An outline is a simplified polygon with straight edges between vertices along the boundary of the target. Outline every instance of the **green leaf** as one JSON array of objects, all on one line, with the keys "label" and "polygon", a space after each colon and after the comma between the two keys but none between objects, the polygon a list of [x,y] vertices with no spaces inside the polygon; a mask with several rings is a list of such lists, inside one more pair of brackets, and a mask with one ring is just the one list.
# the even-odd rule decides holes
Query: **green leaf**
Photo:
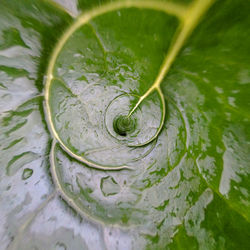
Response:
[{"label": "green leaf", "polygon": [[176,1],[158,0],[91,1],[41,0],[4,1],[0,2],[0,161],[1,165],[0,176],[0,235],[3,249],[248,249],[250,226],[249,176],[250,172],[250,112],[250,56],[250,6],[248,1],[180,0]]}]

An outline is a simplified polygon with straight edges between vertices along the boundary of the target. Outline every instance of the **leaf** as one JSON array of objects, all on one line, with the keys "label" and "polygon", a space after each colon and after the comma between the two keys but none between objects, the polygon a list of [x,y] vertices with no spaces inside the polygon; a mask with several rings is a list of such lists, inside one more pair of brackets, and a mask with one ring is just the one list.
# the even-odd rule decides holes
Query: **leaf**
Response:
[{"label": "leaf", "polygon": [[2,1],[0,12],[0,83],[1,133],[0,137],[1,187],[1,233],[3,249],[227,249],[248,249],[250,212],[249,193],[250,151],[249,116],[250,68],[249,2],[245,1],[217,1],[205,0],[183,1],[63,1]]}]

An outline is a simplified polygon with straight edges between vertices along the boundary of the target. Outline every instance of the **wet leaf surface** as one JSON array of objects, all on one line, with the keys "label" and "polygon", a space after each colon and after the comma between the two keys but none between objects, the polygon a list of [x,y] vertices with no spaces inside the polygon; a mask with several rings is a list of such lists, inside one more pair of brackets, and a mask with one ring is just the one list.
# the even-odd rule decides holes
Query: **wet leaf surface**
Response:
[{"label": "wet leaf surface", "polygon": [[250,92],[250,32],[249,3],[245,1],[158,1],[62,1],[4,1],[0,3],[0,173],[0,221],[1,249],[249,249],[250,213],[249,189],[250,157],[250,104],[249,100]]}]

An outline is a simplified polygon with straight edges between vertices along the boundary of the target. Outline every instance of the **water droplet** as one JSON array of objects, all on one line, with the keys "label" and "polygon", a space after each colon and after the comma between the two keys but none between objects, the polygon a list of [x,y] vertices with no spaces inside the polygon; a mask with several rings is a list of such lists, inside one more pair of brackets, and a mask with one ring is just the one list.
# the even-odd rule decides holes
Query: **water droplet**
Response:
[{"label": "water droplet", "polygon": [[33,170],[28,168],[26,168],[23,170],[22,179],[25,180],[27,179],[30,178],[33,173]]},{"label": "water droplet", "polygon": [[105,177],[101,179],[101,184],[100,184],[103,195],[106,196],[115,195],[120,192],[120,187],[118,183],[117,183],[113,177],[109,176]]}]

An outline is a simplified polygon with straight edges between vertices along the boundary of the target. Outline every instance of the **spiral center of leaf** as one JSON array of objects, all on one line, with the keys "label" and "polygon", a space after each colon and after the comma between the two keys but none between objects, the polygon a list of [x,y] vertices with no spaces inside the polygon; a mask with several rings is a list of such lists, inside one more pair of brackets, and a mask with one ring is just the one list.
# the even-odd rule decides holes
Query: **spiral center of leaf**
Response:
[{"label": "spiral center of leaf", "polygon": [[[50,128],[54,137],[71,156],[89,166],[100,169],[123,169],[135,159],[142,159],[152,148],[153,142],[157,139],[164,125],[166,112],[165,99],[160,86],[180,50],[203,14],[214,0],[198,0],[184,9],[166,4],[162,12],[162,7],[154,3],[150,6],[142,1],[138,2],[139,6],[148,9],[157,5],[157,9],[147,10],[144,16],[139,15],[133,7],[137,7],[137,1],[130,1],[125,4],[121,1],[116,4],[108,4],[86,14],[81,15],[76,21],[64,34],[53,51],[47,73],[47,78],[45,90],[45,102],[47,118]],[[118,156],[105,158],[108,154],[112,154],[115,150],[119,152]],[[153,22],[145,22],[144,19],[151,19],[152,14],[156,17]],[[144,43],[137,43],[143,36]],[[137,21],[136,27],[133,20],[136,15]],[[125,26],[125,34],[121,33]],[[136,147],[132,152],[131,147]]]},{"label": "spiral center of leaf", "polygon": [[136,125],[136,119],[133,119],[130,115],[130,117],[122,115],[121,115],[117,117],[116,117],[113,122],[113,127],[116,133],[121,136],[125,136],[129,133],[133,133],[131,132],[135,131]]}]

